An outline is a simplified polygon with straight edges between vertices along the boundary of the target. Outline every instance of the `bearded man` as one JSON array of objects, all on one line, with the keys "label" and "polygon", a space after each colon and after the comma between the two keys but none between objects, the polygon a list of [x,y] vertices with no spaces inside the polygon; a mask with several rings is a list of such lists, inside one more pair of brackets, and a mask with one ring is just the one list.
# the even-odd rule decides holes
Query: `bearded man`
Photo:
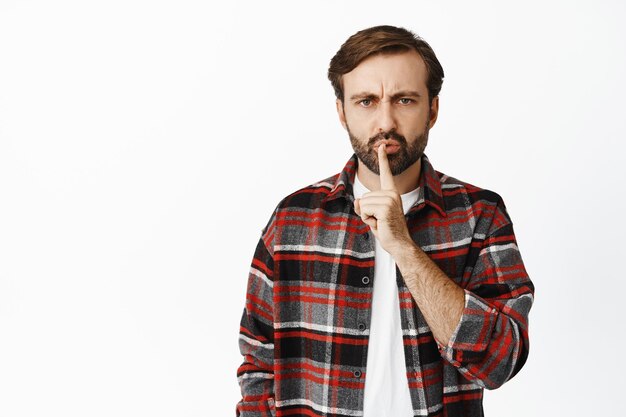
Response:
[{"label": "bearded man", "polygon": [[533,301],[534,288],[521,259],[510,218],[500,195],[435,171],[424,152],[430,131],[437,119],[444,72],[430,45],[407,29],[379,25],[355,33],[342,46],[331,60],[328,75],[335,92],[337,113],[355,151],[341,172],[290,194],[278,203],[259,239],[249,273],[245,307],[241,321],[239,346],[244,359],[237,372],[243,398],[237,405],[237,416],[362,416],[366,417],[453,416],[483,416],[483,390],[497,388],[519,372],[529,355],[528,317]]}]

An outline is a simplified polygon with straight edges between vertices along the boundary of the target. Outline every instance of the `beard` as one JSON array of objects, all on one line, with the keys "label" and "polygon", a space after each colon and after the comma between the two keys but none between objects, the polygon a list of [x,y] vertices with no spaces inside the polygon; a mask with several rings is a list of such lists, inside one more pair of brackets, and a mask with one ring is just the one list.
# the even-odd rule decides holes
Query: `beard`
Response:
[{"label": "beard", "polygon": [[371,171],[380,176],[379,168],[378,155],[373,145],[378,141],[384,139],[394,139],[399,143],[400,149],[394,154],[387,154],[391,173],[395,176],[403,172],[421,158],[427,145],[429,129],[425,126],[424,132],[416,136],[409,146],[405,137],[399,134],[393,129],[387,132],[382,132],[370,138],[367,142],[353,135],[347,126],[348,134],[354,151],[360,161]]}]

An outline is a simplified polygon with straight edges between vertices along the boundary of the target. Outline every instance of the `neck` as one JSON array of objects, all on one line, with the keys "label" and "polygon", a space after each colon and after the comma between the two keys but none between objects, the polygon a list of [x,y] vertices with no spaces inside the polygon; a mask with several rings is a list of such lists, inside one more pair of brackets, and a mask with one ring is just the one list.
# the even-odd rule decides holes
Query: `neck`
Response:
[{"label": "neck", "polygon": [[[421,157],[418,160],[401,173],[397,175],[394,175],[394,181],[398,194],[405,194],[417,188],[418,186],[421,173]],[[380,176],[370,170],[359,160],[358,161],[357,174],[360,181],[365,187],[371,191],[376,191],[380,190]]]}]

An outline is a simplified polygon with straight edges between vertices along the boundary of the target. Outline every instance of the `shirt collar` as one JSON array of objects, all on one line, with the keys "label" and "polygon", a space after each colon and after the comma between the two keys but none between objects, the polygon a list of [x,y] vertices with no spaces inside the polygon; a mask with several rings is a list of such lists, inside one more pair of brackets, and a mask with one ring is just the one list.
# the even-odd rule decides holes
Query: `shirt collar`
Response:
[{"label": "shirt collar", "polygon": [[[418,198],[416,203],[412,206],[407,215],[420,209],[423,204],[429,205],[437,210],[442,216],[446,217],[441,185],[440,176],[434,169],[430,163],[428,158],[425,154],[422,156],[421,173],[418,184],[420,189]],[[354,201],[353,190],[353,185],[358,163],[357,154],[353,154],[345,165],[341,172],[333,177],[334,181],[329,184],[331,187],[329,194],[322,200],[325,202],[333,200],[337,198],[345,198],[352,202]]]}]

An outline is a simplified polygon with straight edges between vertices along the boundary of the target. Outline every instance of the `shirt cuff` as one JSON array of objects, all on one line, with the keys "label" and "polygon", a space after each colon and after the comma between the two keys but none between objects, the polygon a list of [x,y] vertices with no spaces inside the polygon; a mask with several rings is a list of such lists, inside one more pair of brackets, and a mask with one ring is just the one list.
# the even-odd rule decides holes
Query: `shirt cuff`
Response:
[{"label": "shirt cuff", "polygon": [[466,356],[473,357],[486,350],[490,342],[492,333],[498,317],[499,310],[482,298],[465,289],[464,290],[465,294],[464,299],[465,303],[462,315],[447,345],[440,345],[441,356],[457,367],[465,365]]}]

